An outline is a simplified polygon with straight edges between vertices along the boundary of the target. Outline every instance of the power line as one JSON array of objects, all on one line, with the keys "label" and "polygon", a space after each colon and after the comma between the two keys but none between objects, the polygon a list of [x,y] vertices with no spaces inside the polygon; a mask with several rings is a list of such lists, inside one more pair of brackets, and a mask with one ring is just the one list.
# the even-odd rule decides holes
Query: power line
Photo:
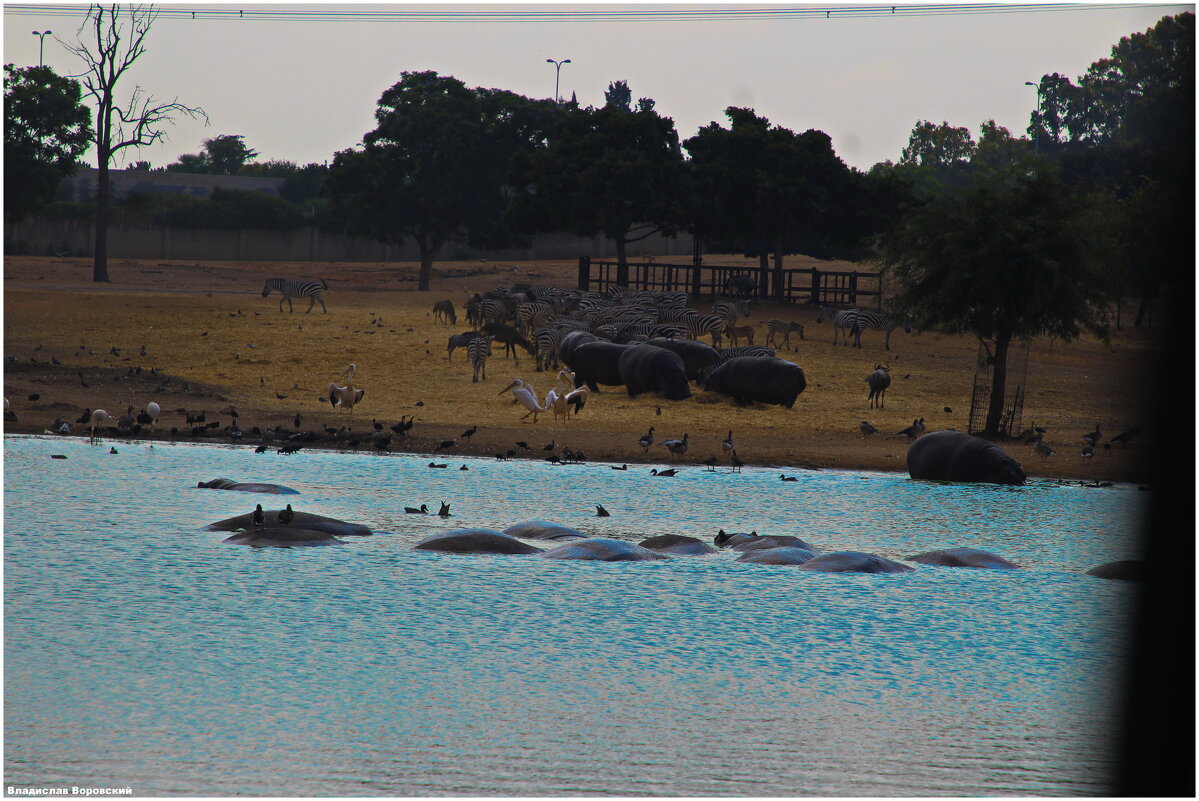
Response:
[{"label": "power line", "polygon": [[[1006,14],[1065,13],[1153,9],[1186,8],[1186,4],[1170,3],[1146,4],[1140,3],[1090,4],[1068,3],[966,3],[954,5],[936,4],[801,7],[796,6],[673,9],[569,10],[460,10],[444,9],[425,11],[400,10],[387,8],[347,10],[336,8],[261,8],[253,9],[157,7],[154,12],[160,19],[190,19],[204,21],[247,20],[254,21],[326,22],[464,22],[468,23],[579,22],[635,22],[770,21],[823,19],[900,18]],[[84,18],[91,7],[84,6],[6,4],[4,14]]]}]

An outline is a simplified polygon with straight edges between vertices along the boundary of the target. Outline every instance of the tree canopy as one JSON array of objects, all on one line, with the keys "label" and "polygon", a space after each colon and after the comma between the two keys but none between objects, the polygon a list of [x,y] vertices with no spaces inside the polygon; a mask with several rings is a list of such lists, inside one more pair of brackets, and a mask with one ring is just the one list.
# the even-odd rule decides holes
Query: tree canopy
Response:
[{"label": "tree canopy", "polygon": [[183,172],[197,174],[236,175],[258,156],[258,152],[245,145],[243,135],[226,134],[203,140],[203,152],[196,154],[182,154],[177,162],[167,165],[165,169],[171,172]]},{"label": "tree canopy", "polygon": [[510,174],[522,151],[533,149],[544,137],[538,105],[553,107],[552,101],[532,101],[507,91],[472,89],[459,80],[432,72],[404,72],[400,81],[382,93],[375,116],[378,126],[364,136],[361,148],[337,152],[324,184],[333,215],[351,232],[367,234],[389,243],[411,237],[422,253],[418,289],[427,292],[434,258],[446,242],[456,240],[487,245],[502,243],[508,232],[501,222],[511,188]]},{"label": "tree canopy", "polygon": [[62,178],[71,175],[78,166],[78,159],[89,147],[92,134],[90,110],[81,103],[82,93],[79,82],[56,74],[50,67],[17,68],[8,63],[4,68],[4,156],[5,218],[11,222],[19,221],[52,201]]}]

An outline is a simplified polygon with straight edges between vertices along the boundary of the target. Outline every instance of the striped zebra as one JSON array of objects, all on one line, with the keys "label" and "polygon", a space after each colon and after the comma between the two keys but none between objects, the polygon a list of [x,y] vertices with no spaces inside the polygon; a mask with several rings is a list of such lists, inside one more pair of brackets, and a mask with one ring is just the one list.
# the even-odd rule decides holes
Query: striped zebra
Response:
[{"label": "striped zebra", "polygon": [[324,280],[318,277],[318,281],[307,281],[278,278],[267,279],[262,290],[262,297],[267,297],[271,291],[279,291],[282,296],[279,303],[279,308],[281,313],[284,300],[288,303],[290,312],[295,312],[291,297],[310,297],[310,305],[307,312],[311,312],[316,301],[320,301],[323,312],[328,313],[321,294],[328,286]]},{"label": "striped zebra", "polygon": [[834,345],[836,344],[838,335],[843,332],[843,345],[849,345],[849,336],[851,332],[856,333],[857,319],[860,313],[856,308],[840,310],[822,306],[815,323],[819,323],[827,319],[832,321],[834,328]]},{"label": "striped zebra", "polygon": [[789,339],[792,332],[798,332],[800,341],[804,339],[804,326],[794,321],[785,321],[776,319],[768,320],[767,326],[768,330],[766,345],[776,344],[775,336],[781,333],[783,337],[783,345],[787,345],[790,350]]},{"label": "striped zebra", "polygon": [[467,347],[468,358],[473,368],[472,382],[476,383],[480,381],[480,373],[485,381],[485,363],[487,358],[491,353],[491,343],[495,336],[478,336],[471,339]]},{"label": "striped zebra", "polygon": [[749,300],[732,301],[730,300],[718,300],[714,305],[713,314],[722,319],[724,322],[726,330],[734,326],[739,316],[747,318],[750,316]]},{"label": "striped zebra", "polygon": [[715,314],[707,315],[700,315],[697,313],[685,316],[678,321],[686,325],[688,338],[697,339],[704,334],[711,334],[713,347],[720,347],[725,326],[724,320]]},{"label": "striped zebra", "polygon": [[905,333],[911,333],[910,322],[905,318],[901,322],[881,313],[869,312],[858,312],[857,322],[854,331],[856,347],[861,347],[860,340],[861,332],[866,329],[881,330],[885,332],[885,349],[889,350],[889,341],[891,333],[895,328],[902,324]]},{"label": "striped zebra", "polygon": [[552,368],[556,370],[559,366],[557,352],[559,343],[563,334],[563,330],[543,327],[536,329],[533,333],[533,339],[536,362],[535,371],[540,372]]}]

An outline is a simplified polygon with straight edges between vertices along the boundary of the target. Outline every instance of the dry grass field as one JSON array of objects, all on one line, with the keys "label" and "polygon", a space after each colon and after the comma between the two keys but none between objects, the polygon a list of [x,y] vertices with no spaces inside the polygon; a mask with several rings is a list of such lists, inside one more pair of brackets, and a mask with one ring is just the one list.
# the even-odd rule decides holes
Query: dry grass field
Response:
[{"label": "dry grass field", "polygon": [[[895,331],[887,352],[880,331],[866,331],[861,350],[833,345],[830,323],[815,324],[816,308],[755,304],[751,318],[759,345],[766,339],[765,321],[774,317],[801,322],[807,338],[779,354],[803,367],[809,384],[792,409],[760,405],[739,407],[726,397],[698,390],[690,401],[672,402],[651,395],[631,399],[618,387],[591,396],[582,412],[564,425],[545,415],[534,425],[523,421],[510,393],[498,394],[515,377],[531,381],[543,397],[554,376],[534,371],[534,359],[521,351],[518,362],[497,353],[488,361],[486,381],[473,383],[463,349],[447,361],[447,336],[466,329],[464,304],[471,292],[518,284],[574,286],[576,262],[460,262],[436,264],[430,293],[415,292],[416,265],[405,263],[273,263],[111,260],[109,284],[92,284],[90,260],[78,258],[7,257],[4,266],[5,394],[18,418],[6,431],[40,433],[56,419],[74,422],[83,410],[100,407],[117,415],[155,399],[163,409],[161,428],[187,430],[183,413],[206,411],[208,420],[231,421],[221,410],[236,407],[242,429],[280,424],[290,428],[298,412],[305,430],[347,424],[357,433],[368,434],[373,418],[386,425],[415,414],[417,424],[395,450],[430,453],[442,439],[458,439],[450,453],[488,456],[527,441],[538,458],[547,443],[583,450],[591,461],[668,461],[669,453],[655,445],[646,457],[635,441],[652,425],[659,442],[688,433],[691,447],[683,462],[698,464],[715,453],[731,428],[739,455],[749,464],[904,471],[906,442],[891,435],[923,416],[928,430],[965,429],[978,344],[970,337]],[[1047,441],[1057,452],[1043,463],[1026,443],[1000,442],[1032,475],[1073,479],[1146,481],[1151,450],[1164,434],[1148,414],[1167,321],[1159,317],[1152,328],[1119,330],[1107,346],[1090,338],[1073,343],[1034,341],[1030,352],[1023,423],[1045,427]],[[265,277],[326,278],[328,314],[299,300],[294,313],[278,312],[279,295],[260,297]],[[326,387],[353,361],[365,398],[349,415],[329,407]],[[1100,449],[1088,464],[1080,457],[1081,437],[1099,422],[1106,437],[1138,425],[1144,433],[1126,448]],[[869,410],[865,377],[878,362],[890,365],[893,379],[884,410]],[[433,321],[432,304],[450,298],[460,313],[457,327]],[[857,426],[869,420],[880,433],[863,441]],[[474,425],[479,431],[466,446],[459,434]],[[709,262],[726,264],[741,260],[713,255]],[[791,257],[787,265],[805,266],[805,258]]]}]

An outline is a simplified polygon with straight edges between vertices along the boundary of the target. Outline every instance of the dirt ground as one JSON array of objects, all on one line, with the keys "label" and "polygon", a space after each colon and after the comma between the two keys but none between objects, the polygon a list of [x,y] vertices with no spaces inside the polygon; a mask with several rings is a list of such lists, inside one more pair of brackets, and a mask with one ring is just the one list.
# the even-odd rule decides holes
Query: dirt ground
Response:
[{"label": "dirt ground", "polygon": [[[636,441],[653,425],[657,442],[689,435],[690,448],[681,462],[700,466],[732,429],[737,453],[747,464],[904,471],[907,442],[892,435],[923,416],[928,430],[966,429],[978,343],[970,337],[896,330],[886,351],[881,331],[864,332],[861,350],[834,345],[830,323],[816,324],[817,308],[757,303],[750,319],[760,345],[766,338],[765,320],[776,318],[803,323],[807,338],[779,354],[803,367],[809,384],[792,409],[761,405],[740,407],[724,396],[697,390],[691,400],[674,403],[653,395],[631,399],[618,387],[591,396],[582,412],[564,425],[545,415],[531,425],[503,388],[516,377],[531,381],[542,397],[554,381],[551,374],[534,372],[533,357],[505,358],[500,350],[488,361],[486,380],[473,384],[463,349],[447,360],[447,337],[466,329],[464,305],[470,293],[520,283],[574,287],[577,262],[453,262],[436,264],[430,293],[415,292],[415,263],[213,262],[110,260],[111,284],[92,283],[90,260],[80,258],[6,257],[4,263],[4,392],[18,421],[4,423],[7,432],[41,433],[57,420],[70,422],[76,436],[88,432],[74,421],[86,410],[102,407],[116,416],[154,400],[162,406],[160,437],[174,425],[179,441],[193,438],[184,416],[202,411],[221,424],[204,439],[219,440],[234,408],[249,445],[251,426],[292,425],[298,413],[303,431],[348,425],[368,449],[373,419],[387,427],[409,414],[417,420],[406,438],[394,438],[392,450],[431,454],[442,440],[457,440],[444,455],[491,455],[512,449],[529,458],[545,458],[544,445],[582,450],[590,461],[669,462],[670,454],[657,444],[646,455]],[[1030,349],[1022,427],[1041,425],[1054,454],[1043,462],[1026,443],[1001,442],[1030,475],[1083,480],[1144,482],[1160,430],[1147,412],[1169,320],[1158,317],[1151,328],[1117,330],[1108,347],[1090,337],[1070,344],[1036,339]],[[265,277],[325,277],[328,314],[299,300],[293,313],[279,311],[279,296],[260,297]],[[354,385],[365,390],[364,400],[349,413],[330,408],[326,391],[352,361],[357,367]],[[1105,438],[1139,425],[1143,433],[1126,447],[1099,448],[1088,463],[1080,456],[1081,436],[1099,423]],[[868,409],[865,376],[879,363],[889,364],[893,379],[883,410]],[[460,314],[455,327],[433,321],[432,304],[451,299]],[[880,432],[864,441],[857,425],[866,419]],[[711,264],[739,263],[740,257],[710,256]],[[802,257],[790,257],[786,266],[808,266]],[[460,435],[472,425],[479,430],[468,442]]]}]

